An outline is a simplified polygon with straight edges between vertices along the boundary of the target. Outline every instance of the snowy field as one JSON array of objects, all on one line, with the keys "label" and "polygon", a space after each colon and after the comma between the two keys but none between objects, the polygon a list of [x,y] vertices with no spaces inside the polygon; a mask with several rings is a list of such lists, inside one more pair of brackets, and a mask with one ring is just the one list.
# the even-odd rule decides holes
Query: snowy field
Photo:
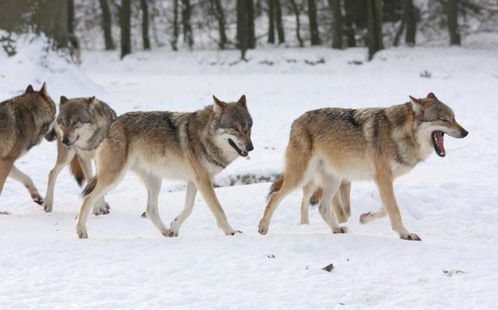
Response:
[{"label": "snowy field", "polygon": [[[255,148],[249,160],[240,158],[217,177],[217,184],[228,185],[239,176],[248,175],[264,178],[280,172],[291,121],[307,110],[328,106],[351,107],[385,106],[407,102],[409,94],[421,98],[431,91],[454,109],[457,119],[470,133],[466,139],[445,139],[447,155],[444,159],[434,155],[396,182],[395,188],[406,228],[422,237],[422,242],[401,241],[391,229],[387,218],[363,226],[357,222],[361,213],[377,209],[380,205],[378,194],[372,183],[354,183],[352,191],[352,216],[348,221],[349,234],[332,235],[315,208],[311,210],[311,225],[298,226],[300,193],[296,192],[286,199],[275,213],[268,236],[257,234],[257,223],[263,212],[268,183],[222,187],[216,191],[232,226],[245,232],[236,236],[224,236],[199,194],[194,211],[183,227],[178,238],[168,239],[160,235],[149,220],[139,218],[146,205],[146,190],[131,173],[107,197],[112,209],[110,215],[88,218],[88,240],[78,240],[75,231],[75,215],[80,204],[79,189],[66,170],[61,174],[56,185],[54,211],[49,215],[32,202],[22,186],[8,179],[0,200],[0,209],[12,215],[0,215],[0,309],[398,309],[495,309],[498,302],[498,177],[497,141],[498,53],[495,49],[417,47],[393,49],[379,53],[371,63],[364,63],[366,50],[333,51],[329,49],[262,49],[249,53],[249,63],[237,63],[238,52],[172,52],[164,50],[134,54],[119,62],[116,53],[96,52],[83,53],[84,63],[80,70],[55,59],[45,59],[45,70],[31,59],[29,50],[11,59],[0,56],[0,96],[2,100],[18,94],[31,82],[38,87],[46,80],[52,98],[95,95],[109,103],[118,113],[135,110],[193,111],[211,103],[211,94],[229,102],[246,93],[250,112],[254,120],[253,137]],[[18,161],[17,165],[33,178],[41,193],[45,192],[48,172],[55,162],[56,145],[44,142]],[[182,208],[184,197],[183,185],[166,181],[160,196],[161,216],[168,224]],[[335,266],[331,273],[321,269],[329,263]]]}]

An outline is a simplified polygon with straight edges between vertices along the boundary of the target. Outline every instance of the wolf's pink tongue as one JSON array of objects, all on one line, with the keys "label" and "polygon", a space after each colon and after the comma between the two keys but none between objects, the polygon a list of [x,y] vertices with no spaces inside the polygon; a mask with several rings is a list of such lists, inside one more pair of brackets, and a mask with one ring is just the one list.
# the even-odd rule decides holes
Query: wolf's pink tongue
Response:
[{"label": "wolf's pink tongue", "polygon": [[440,132],[436,134],[436,137],[437,143],[441,151],[442,155],[445,155],[446,152],[444,146],[444,141],[443,134],[444,133]]}]

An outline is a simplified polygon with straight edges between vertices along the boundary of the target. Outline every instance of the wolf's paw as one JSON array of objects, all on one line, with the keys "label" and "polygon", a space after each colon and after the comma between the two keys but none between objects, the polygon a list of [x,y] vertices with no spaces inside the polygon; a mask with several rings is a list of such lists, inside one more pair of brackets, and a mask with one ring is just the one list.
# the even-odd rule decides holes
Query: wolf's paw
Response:
[{"label": "wolf's paw", "polygon": [[77,234],[80,240],[81,239],[86,239],[88,238],[88,234],[86,228],[82,227],[77,227]]},{"label": "wolf's paw", "polygon": [[46,201],[48,200],[44,201],[42,206],[43,206],[44,211],[48,213],[51,212],[52,212],[53,208],[53,203],[50,201]]},{"label": "wolf's paw", "polygon": [[233,230],[231,231],[226,233],[226,235],[230,235],[232,236],[237,234],[241,234],[243,232],[239,230]]},{"label": "wolf's paw", "polygon": [[372,219],[373,213],[371,212],[368,212],[361,214],[359,220],[359,221],[361,224],[365,224],[371,221]]},{"label": "wolf's paw", "polygon": [[161,229],[161,234],[166,237],[175,237],[174,232],[169,229],[163,229],[162,231]]},{"label": "wolf's paw", "polygon": [[94,215],[98,216],[99,215],[105,215],[110,213],[110,207],[107,202],[106,203],[100,206],[98,206],[94,207],[93,211]]},{"label": "wolf's paw", "polygon": [[341,227],[333,228],[332,230],[334,234],[338,234],[347,233],[347,227],[343,227],[345,226]]},{"label": "wolf's paw", "polygon": [[262,235],[266,235],[268,231],[269,226],[268,223],[267,223],[263,220],[261,220],[258,226],[258,232]]},{"label": "wolf's paw", "polygon": [[43,205],[44,201],[43,197],[41,197],[41,195],[37,193],[36,193],[31,196],[33,200],[33,202],[37,203],[39,205]]},{"label": "wolf's paw", "polygon": [[400,239],[412,241],[421,241],[421,239],[417,234],[413,233],[402,233],[404,234],[400,234]]},{"label": "wolf's paw", "polygon": [[309,225],[310,224],[309,219],[301,219],[300,224],[303,225]]}]

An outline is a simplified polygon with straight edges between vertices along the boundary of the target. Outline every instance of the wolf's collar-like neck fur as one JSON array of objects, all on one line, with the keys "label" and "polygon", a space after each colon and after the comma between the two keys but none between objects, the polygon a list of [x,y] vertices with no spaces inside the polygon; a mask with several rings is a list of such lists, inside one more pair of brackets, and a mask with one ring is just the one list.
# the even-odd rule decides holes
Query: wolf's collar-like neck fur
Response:
[{"label": "wolf's collar-like neck fur", "polygon": [[[216,135],[215,130],[212,125],[215,120],[215,115],[212,106],[208,106],[203,109],[192,113],[192,117],[189,119],[187,134],[188,135],[187,139],[189,142],[193,142],[193,139],[197,139],[199,143],[193,143],[190,146],[193,151],[210,163],[223,169],[227,167],[235,158],[231,159],[231,160],[227,158],[223,149],[217,144],[215,139]],[[198,145],[199,147],[194,147],[194,145]]]}]

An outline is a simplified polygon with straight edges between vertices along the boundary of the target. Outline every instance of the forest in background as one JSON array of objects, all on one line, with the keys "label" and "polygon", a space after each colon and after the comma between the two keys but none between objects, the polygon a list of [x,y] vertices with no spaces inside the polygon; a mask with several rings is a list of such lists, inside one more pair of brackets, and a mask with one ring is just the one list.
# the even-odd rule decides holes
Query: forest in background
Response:
[{"label": "forest in background", "polygon": [[0,5],[0,29],[5,31],[0,35],[0,43],[7,54],[15,54],[15,35],[24,32],[43,33],[52,40],[53,48],[64,50],[69,44],[78,45],[85,49],[119,50],[122,58],[136,51],[168,46],[173,50],[236,49],[241,50],[241,58],[245,59],[247,50],[270,46],[285,47],[325,46],[336,49],[344,49],[354,47],[367,47],[370,60],[376,52],[387,47],[402,45],[413,46],[420,44],[461,45],[463,36],[483,32],[498,32],[498,1],[494,0],[97,0],[1,0]]}]

